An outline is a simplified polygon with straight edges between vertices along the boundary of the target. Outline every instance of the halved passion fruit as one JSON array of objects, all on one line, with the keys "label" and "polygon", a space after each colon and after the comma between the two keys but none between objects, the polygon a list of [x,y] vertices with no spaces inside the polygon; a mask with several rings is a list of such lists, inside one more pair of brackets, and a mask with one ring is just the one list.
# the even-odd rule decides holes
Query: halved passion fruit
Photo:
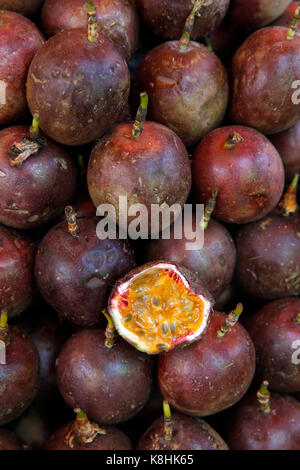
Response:
[{"label": "halved passion fruit", "polygon": [[204,332],[208,324],[214,301],[200,280],[190,271],[173,263],[162,261],[148,263],[129,272],[124,278],[117,282],[110,297],[108,309],[118,332],[122,337],[139,350],[148,354],[156,354],[172,350],[177,346],[187,344],[199,338]]}]

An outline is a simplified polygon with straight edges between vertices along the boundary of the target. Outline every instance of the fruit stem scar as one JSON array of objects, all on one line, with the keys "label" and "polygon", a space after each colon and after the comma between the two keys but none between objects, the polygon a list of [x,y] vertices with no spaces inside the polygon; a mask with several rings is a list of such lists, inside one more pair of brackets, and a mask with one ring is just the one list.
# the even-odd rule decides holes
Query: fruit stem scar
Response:
[{"label": "fruit stem scar", "polygon": [[260,405],[260,411],[266,414],[270,413],[271,412],[270,403],[270,393],[268,389],[269,383],[268,381],[263,381],[261,385],[259,390],[257,392],[257,396],[258,402]]},{"label": "fruit stem scar", "polygon": [[104,310],[102,312],[103,314],[106,318],[108,323],[105,331],[105,335],[106,339],[105,341],[105,345],[107,348],[111,348],[114,346],[115,334],[115,328],[114,323],[110,315]]},{"label": "fruit stem scar", "polygon": [[148,106],[148,93],[144,92],[140,94],[140,103],[133,126],[132,131],[132,138],[136,138],[140,136],[143,130],[143,124],[146,119],[147,112]]},{"label": "fruit stem scar", "polygon": [[165,440],[171,440],[173,435],[173,429],[171,412],[170,407],[168,401],[164,400],[163,401],[164,423],[164,436]]},{"label": "fruit stem scar", "polygon": [[195,20],[195,16],[201,16],[201,9],[212,4],[212,0],[196,0],[190,13],[186,20],[183,32],[179,42],[181,42],[179,46],[181,50],[186,50],[189,43],[191,34],[193,29]]},{"label": "fruit stem scar", "polygon": [[283,215],[283,216],[287,217],[291,214],[295,213],[296,212],[298,208],[297,199],[297,191],[299,179],[299,174],[295,174],[295,175],[290,185],[284,195],[282,200],[279,205],[279,207]]},{"label": "fruit stem scar", "polygon": [[204,215],[201,223],[200,224],[200,229],[201,227],[204,231],[206,229],[210,220],[212,214],[214,210],[216,203],[216,202],[218,191],[219,190],[215,189],[212,191],[212,195],[207,204],[205,208]]},{"label": "fruit stem scar", "polygon": [[79,233],[79,228],[77,223],[76,214],[72,206],[67,206],[65,209],[65,214],[68,226],[68,230],[70,234],[74,237],[78,237]]},{"label": "fruit stem scar", "polygon": [[227,315],[226,319],[224,323],[217,331],[217,336],[219,337],[223,337],[230,329],[232,327],[238,322],[240,316],[243,311],[243,305],[240,303],[238,303],[235,309]]},{"label": "fruit stem scar", "polygon": [[92,0],[86,0],[86,2],[88,10],[87,17],[88,15],[88,40],[93,43],[97,41],[98,37],[97,24],[97,20],[96,9],[94,5]]},{"label": "fruit stem scar", "polygon": [[294,16],[291,24],[288,30],[287,35],[287,40],[292,40],[294,37],[297,30],[300,19],[300,2],[298,2],[298,4],[295,10]]},{"label": "fruit stem scar", "polygon": [[106,435],[106,431],[96,424],[89,421],[86,414],[80,409],[76,409],[74,410],[77,415],[75,420],[72,424],[68,432],[65,437],[65,442],[70,448],[74,448],[76,442],[80,444],[87,444],[92,443],[99,434]]},{"label": "fruit stem scar", "polygon": [[230,149],[234,148],[237,143],[242,142],[244,141],[243,137],[235,131],[229,135],[225,142],[224,147],[225,148]]}]

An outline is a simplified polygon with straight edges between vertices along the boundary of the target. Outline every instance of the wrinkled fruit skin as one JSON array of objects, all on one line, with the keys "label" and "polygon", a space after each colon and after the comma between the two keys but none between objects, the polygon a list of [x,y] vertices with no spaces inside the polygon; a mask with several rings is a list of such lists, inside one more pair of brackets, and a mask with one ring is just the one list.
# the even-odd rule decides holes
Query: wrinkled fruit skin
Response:
[{"label": "wrinkled fruit skin", "polygon": [[253,0],[250,2],[246,2],[243,0],[232,0],[230,7],[230,14],[233,21],[240,28],[249,32],[250,31],[270,24],[277,18],[284,13],[290,2],[290,0],[278,0],[274,1],[266,0]]},{"label": "wrinkled fruit skin", "polygon": [[27,96],[28,104],[32,114],[38,113],[40,120],[40,127],[48,136],[61,143],[68,145],[82,145],[93,141],[98,138],[112,125],[127,103],[130,83],[128,68],[126,62],[115,47],[113,42],[103,34],[99,33],[97,42],[88,42],[86,29],[75,29],[59,33],[48,40],[36,55],[30,66],[27,82]]},{"label": "wrinkled fruit skin", "polygon": [[[170,206],[176,203],[183,207],[190,191],[191,183],[191,174],[190,163],[186,149],[180,139],[173,131],[158,123],[146,121],[143,125],[143,130],[140,136],[136,138],[131,137],[132,123],[119,124],[115,127],[98,142],[93,150],[89,161],[87,178],[89,192],[95,206],[107,203],[112,204],[116,210],[117,223],[121,217],[127,217],[127,211],[119,207],[119,196],[127,197],[128,208],[134,204],[139,203],[145,205],[150,215],[151,211],[151,204],[161,204],[165,202]],[[150,220],[143,218],[143,222],[150,228]],[[129,216],[129,222],[136,217]]]},{"label": "wrinkled fruit skin", "polygon": [[[137,47],[139,28],[139,22],[136,7],[133,0],[94,0],[94,4],[97,14],[97,22],[99,30],[112,40],[123,57],[130,60]],[[41,28],[47,37],[52,36],[63,30],[67,30],[77,28],[87,28],[87,7],[82,0],[65,0],[62,4],[61,0],[46,0],[43,7],[41,18],[42,25]]]},{"label": "wrinkled fruit skin", "polygon": [[93,442],[85,444],[74,441],[74,446],[72,449],[65,441],[65,437],[69,430],[72,423],[69,423],[62,427],[53,434],[45,445],[43,450],[132,450],[132,445],[128,437],[120,430],[114,427],[104,427],[106,434],[99,435],[95,438]]},{"label": "wrinkled fruit skin", "polygon": [[57,360],[57,382],[61,393],[67,404],[73,408],[84,409],[89,418],[101,424],[117,424],[128,420],[138,413],[147,402],[151,389],[152,362],[151,358],[137,351],[118,337],[114,346],[110,349],[105,346],[105,331],[95,328],[82,330],[71,337],[65,344]]},{"label": "wrinkled fruit skin", "polygon": [[[186,243],[192,243],[184,236],[180,239],[174,239],[174,225],[170,230],[171,234],[169,240],[163,239],[149,241],[144,248],[144,257],[145,261],[151,261],[163,259],[177,263],[185,267],[196,274],[214,298],[216,298],[226,289],[232,278],[236,261],[236,252],[233,240],[225,227],[215,220],[210,220],[209,224],[204,233],[204,247],[200,241],[197,248],[196,241],[192,251],[185,248]],[[196,218],[193,214],[193,230],[196,230]]]},{"label": "wrinkled fruit skin", "polygon": [[223,65],[216,55],[208,50],[204,45],[194,42],[190,42],[186,50],[182,51],[179,46],[179,41],[171,41],[160,45],[149,52],[138,69],[135,86],[135,93],[137,97],[140,92],[147,91],[149,98],[149,111],[148,118],[161,123],[175,131],[187,146],[191,146],[197,143],[202,137],[221,123],[226,110],[228,99],[228,84],[227,73]]},{"label": "wrinkled fruit skin", "polygon": [[236,238],[237,254],[238,259],[236,276],[239,283],[246,292],[253,296],[270,300],[282,297],[287,297],[300,294],[300,218],[299,214],[289,217],[285,217],[276,214],[272,214],[257,222],[248,225],[239,230]]},{"label": "wrinkled fruit skin", "polygon": [[300,120],[294,126],[287,130],[277,134],[270,136],[271,141],[278,151],[282,159],[284,165],[286,181],[287,183],[291,182],[293,178],[296,173],[300,173],[300,155],[299,151],[300,141]]},{"label": "wrinkled fruit skin", "polygon": [[47,233],[38,249],[35,266],[35,274],[38,287],[46,301],[57,311],[74,323],[84,326],[89,326],[104,321],[101,312],[105,307],[114,282],[135,266],[134,254],[126,240],[103,240],[99,239],[96,232],[99,219],[95,218],[76,219],[79,229],[79,237],[73,237],[68,231],[67,221],[60,222]]},{"label": "wrinkled fruit skin", "polygon": [[294,97],[295,91],[292,83],[300,78],[300,62],[298,58],[300,43],[300,36],[297,32],[292,40],[286,40],[287,28],[278,26],[264,28],[255,32],[245,40],[234,56],[231,68],[232,82],[232,95],[230,109],[233,120],[238,124],[253,127],[267,135],[281,132],[290,128],[300,119],[300,104],[296,104]]},{"label": "wrinkled fruit skin", "polygon": [[47,144],[36,154],[32,155],[18,167],[11,167],[10,160],[16,158],[8,156],[14,143],[19,143],[25,135],[29,137],[29,128],[25,126],[14,126],[0,131],[0,189],[2,196],[0,200],[0,223],[20,229],[29,229],[39,227],[60,214],[66,204],[71,204],[76,189],[77,181],[77,172],[74,163],[68,150],[47,138]]},{"label": "wrinkled fruit skin", "polygon": [[231,417],[226,439],[231,450],[300,450],[300,403],[290,396],[286,395],[272,394],[270,400],[271,413],[265,414],[260,411],[255,391],[247,395],[236,407]]},{"label": "wrinkled fruit skin", "polygon": [[[44,40],[42,35],[34,24],[26,18],[16,13],[9,11],[0,10],[0,54],[1,58],[0,69],[1,91],[0,116],[0,125],[8,124],[22,117],[27,110],[27,106],[25,88],[26,79],[29,66],[35,54],[43,44]],[[3,91],[5,99],[3,101]],[[4,90],[1,89],[4,85]]]},{"label": "wrinkled fruit skin", "polygon": [[36,291],[34,279],[34,262],[36,250],[33,242],[24,234],[0,225],[0,310],[7,310],[9,318],[19,315],[31,305],[35,297]]},{"label": "wrinkled fruit skin", "polygon": [[[214,130],[203,139],[194,151],[192,163],[193,188],[196,201],[206,205],[214,189],[218,190],[217,200],[213,216],[227,223],[245,223],[260,219],[274,209],[279,201],[284,187],[284,168],[279,154],[272,144],[261,134],[254,129],[242,126],[228,126]],[[243,138],[243,142],[237,142],[233,148],[224,148],[227,139],[234,131]]]},{"label": "wrinkled fruit skin", "polygon": [[[179,39],[183,31],[185,22],[193,7],[193,2],[190,0],[175,0],[171,1],[165,0],[137,0],[136,2],[144,21],[153,32],[164,39]],[[196,18],[195,25],[192,34],[192,39],[200,39],[214,31],[218,26],[226,14],[229,4],[229,0],[214,0],[211,5],[204,7],[201,12],[201,17]]]},{"label": "wrinkled fruit skin", "polygon": [[0,429],[0,450],[22,450],[22,448],[14,432],[8,429]]},{"label": "wrinkled fruit skin", "polygon": [[[274,301],[267,304],[258,311],[247,323],[247,329],[255,345],[257,362],[256,375],[259,380],[267,380],[272,390],[283,393],[289,393],[300,392],[300,366],[297,362],[297,343],[300,339],[300,321],[296,323],[296,317],[300,310],[300,299],[296,298],[287,298]],[[292,355],[296,356],[294,361]]]},{"label": "wrinkled fruit skin", "polygon": [[228,450],[228,446],[213,428],[204,421],[200,420],[177,413],[172,413],[173,437],[170,441],[164,438],[164,417],[158,418],[149,428],[142,437],[137,448],[139,450]]},{"label": "wrinkled fruit skin", "polygon": [[207,416],[223,410],[238,402],[248,389],[253,378],[255,367],[255,352],[253,344],[249,335],[242,325],[238,323],[224,336],[219,338],[216,331],[225,323],[226,315],[215,311],[209,324],[205,335],[198,341],[186,348],[160,355],[158,365],[158,384],[165,399],[177,410],[193,416]]},{"label": "wrinkled fruit skin", "polygon": [[39,359],[37,350],[31,340],[22,332],[18,328],[9,327],[9,335],[11,339],[11,343],[6,348],[6,364],[0,364],[0,425],[3,425],[15,419],[29,406],[37,392],[39,381]]},{"label": "wrinkled fruit skin", "polygon": [[29,17],[33,15],[38,11],[40,7],[43,2],[43,0],[0,0],[0,9],[13,11],[15,12]]}]

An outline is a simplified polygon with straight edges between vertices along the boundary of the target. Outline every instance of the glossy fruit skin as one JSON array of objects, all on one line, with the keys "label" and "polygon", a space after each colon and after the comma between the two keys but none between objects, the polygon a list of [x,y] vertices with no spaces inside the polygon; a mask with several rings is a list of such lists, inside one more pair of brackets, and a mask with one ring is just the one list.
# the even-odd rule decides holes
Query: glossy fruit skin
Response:
[{"label": "glossy fruit skin", "polygon": [[29,66],[35,54],[40,48],[44,41],[43,36],[34,24],[26,18],[18,14],[11,11],[0,10],[0,54],[1,58],[0,71],[0,75],[1,85],[4,85],[5,90],[1,90],[0,121],[0,125],[8,124],[22,117],[27,112],[27,106],[25,88],[26,79]]},{"label": "glossy fruit skin", "polygon": [[73,335],[65,344],[57,359],[57,382],[61,393],[67,404],[73,408],[80,408],[85,410],[90,419],[100,424],[107,424],[111,425],[127,421],[138,413],[146,403],[150,395],[152,379],[152,359],[134,349],[117,336],[115,345],[110,349],[105,346],[105,334],[104,330],[93,328],[82,330]]},{"label": "glossy fruit skin", "polygon": [[283,13],[290,3],[290,0],[279,0],[275,1],[263,0],[256,0],[246,3],[242,0],[232,0],[230,7],[230,14],[233,22],[240,28],[248,32],[252,30],[257,29],[270,24]]},{"label": "glossy fruit skin", "polygon": [[[163,259],[177,263],[185,267],[196,274],[214,298],[217,298],[229,284],[232,278],[236,261],[236,252],[233,240],[225,227],[216,220],[211,219],[204,233],[204,247],[200,241],[198,247],[194,245],[193,250],[187,250],[185,244],[192,242],[184,236],[180,239],[175,239],[174,235],[174,226],[172,225],[170,231],[170,239],[150,240],[144,247],[144,257],[145,261],[151,261]],[[193,230],[196,230],[196,216],[193,214]]]},{"label": "glossy fruit skin", "polygon": [[[139,28],[139,20],[134,0],[94,0],[94,4],[97,14],[97,22],[99,30],[112,40],[123,57],[130,60],[137,47]],[[65,0],[62,4],[61,0],[46,0],[43,7],[41,17],[41,28],[47,37],[51,37],[61,31],[77,28],[87,28],[87,6],[80,0]]]},{"label": "glossy fruit skin", "polygon": [[172,413],[173,437],[170,441],[164,438],[164,417],[157,418],[140,439],[137,449],[140,450],[228,450],[228,446],[214,429],[209,426],[205,421],[186,416],[176,412]]},{"label": "glossy fruit skin", "polygon": [[31,305],[36,295],[36,290],[34,278],[34,262],[36,249],[34,244],[27,235],[12,229],[0,225],[0,263],[1,267],[0,272],[0,310],[7,310],[9,318],[19,315]]},{"label": "glossy fruit skin", "polygon": [[278,151],[282,159],[284,165],[286,182],[288,183],[292,181],[293,178],[296,173],[300,173],[300,155],[299,151],[300,141],[300,119],[294,126],[287,130],[277,134],[270,136],[270,140]]},{"label": "glossy fruit skin", "polygon": [[40,7],[43,2],[43,0],[0,0],[0,9],[13,11],[15,12],[29,17],[33,15],[38,11]]},{"label": "glossy fruit skin", "polygon": [[297,57],[300,45],[300,36],[297,32],[292,41],[286,39],[287,31],[285,27],[275,26],[260,29],[247,38],[234,55],[231,67],[231,74],[232,94],[230,108],[230,112],[233,119],[237,124],[253,127],[267,135],[278,133],[288,129],[297,123],[300,117],[300,104],[296,104],[293,98],[295,90],[291,85],[300,77],[300,62]]},{"label": "glossy fruit skin", "polygon": [[251,392],[240,402],[234,410],[229,422],[226,439],[231,450],[300,450],[300,403],[290,396],[272,393],[270,400],[271,413],[265,414],[260,411],[256,396],[256,392]]},{"label": "glossy fruit skin", "polygon": [[105,426],[106,435],[99,435],[95,438],[93,442],[85,444],[77,443],[75,442],[74,448],[72,448],[67,444],[65,442],[65,438],[72,424],[72,421],[59,429],[53,434],[45,445],[43,449],[46,450],[81,450],[79,451],[88,450],[132,450],[132,445],[128,437],[120,430],[114,427],[110,426]]},{"label": "glossy fruit skin", "polygon": [[225,314],[215,311],[204,336],[198,341],[186,348],[160,355],[158,363],[158,384],[165,399],[177,410],[183,413],[194,416],[207,416],[223,410],[231,406],[241,399],[249,387],[253,378],[255,369],[255,352],[253,344],[249,335],[243,326],[238,323],[224,336],[220,338],[216,335],[218,330],[223,324],[226,318]]},{"label": "glossy fruit skin", "polygon": [[11,167],[9,155],[14,143],[22,141],[23,136],[29,136],[29,128],[25,126],[13,126],[0,131],[0,190],[2,194],[0,202],[0,220],[3,224],[20,229],[32,229],[40,226],[59,215],[65,206],[72,202],[76,188],[77,180],[77,172],[71,156],[68,150],[47,138],[47,145],[36,154],[31,156],[19,167]]},{"label": "glossy fruit skin", "polygon": [[[190,163],[186,149],[180,139],[173,131],[162,125],[154,122],[146,121],[143,125],[143,130],[140,136],[134,139],[131,135],[133,123],[126,123],[117,125],[97,143],[92,152],[89,163],[87,177],[89,192],[95,206],[107,203],[112,204],[116,210],[117,222],[120,221],[119,214],[127,216],[127,212],[119,209],[119,196],[127,197],[128,208],[134,204],[139,203],[145,205],[150,215],[151,211],[151,204],[161,204],[165,202],[170,206],[176,203],[183,207],[190,191],[191,183],[191,174]],[[145,223],[150,225],[150,220],[142,219]],[[134,217],[129,216],[129,223]]]},{"label": "glossy fruit skin", "polygon": [[267,380],[270,385],[270,389],[282,393],[289,393],[300,392],[300,365],[293,361],[293,355],[297,355],[297,343],[300,339],[300,321],[296,324],[296,317],[300,310],[300,299],[294,297],[277,300],[268,303],[263,307],[253,316],[247,321],[247,329],[255,345],[257,362],[256,373],[257,380]]},{"label": "glossy fruit skin", "polygon": [[[218,189],[217,202],[213,213],[214,217],[228,223],[245,223],[260,219],[274,209],[279,201],[284,187],[284,170],[281,158],[277,151],[268,139],[254,129],[242,126],[228,126],[214,130],[203,139],[194,151],[192,163],[193,187],[195,197],[197,202],[207,204],[213,190]],[[224,148],[227,139],[234,131],[243,138],[243,142],[237,142],[233,148]]]},{"label": "glossy fruit skin", "polygon": [[77,219],[79,230],[79,237],[74,237],[69,233],[66,221],[61,222],[55,226],[47,233],[38,249],[35,265],[35,275],[38,287],[45,300],[56,310],[73,323],[84,326],[88,326],[103,322],[104,317],[101,312],[106,307],[108,298],[114,282],[135,266],[134,254],[129,245],[127,240],[102,240],[98,238],[96,230],[99,219],[94,217]]},{"label": "glossy fruit skin", "polygon": [[300,218],[299,214],[287,218],[277,214],[271,214],[263,219],[248,225],[240,229],[236,237],[237,255],[238,260],[237,265],[236,277],[240,285],[246,292],[255,297],[273,300],[274,299],[296,295],[300,294],[300,238],[299,234],[300,224]]},{"label": "glossy fruit skin", "polygon": [[[27,82],[27,96],[28,104],[32,114],[38,113],[40,117],[40,127],[48,136],[61,143],[68,145],[82,145],[93,141],[101,136],[112,125],[127,103],[129,91],[129,72],[126,62],[115,47],[113,42],[103,34],[99,32],[97,42],[88,42],[87,29],[75,29],[67,31],[62,31],[48,40],[36,55],[30,66]],[[62,97],[60,102],[56,101],[58,96]]]},{"label": "glossy fruit skin", "polygon": [[[186,19],[192,10],[193,4],[192,0],[174,0],[171,2],[167,0],[137,0],[136,2],[144,21],[153,32],[165,40],[170,39],[179,39],[182,33]],[[209,34],[216,29],[226,14],[229,4],[229,0],[215,0],[212,4],[202,9],[201,17],[196,18],[195,24],[192,35],[192,39],[199,39]]]},{"label": "glossy fruit skin", "polygon": [[228,99],[228,84],[227,73],[223,65],[214,53],[208,50],[204,45],[191,41],[185,50],[180,50],[180,41],[170,41],[162,44],[151,50],[144,59],[137,72],[135,87],[135,93],[137,97],[140,92],[147,91],[149,98],[149,111],[148,118],[161,123],[175,131],[187,146],[195,145],[202,137],[221,123],[227,107]]},{"label": "glossy fruit skin", "polygon": [[17,418],[30,404],[35,396],[38,389],[39,379],[39,360],[38,353],[33,343],[22,331],[15,327],[9,327],[9,335],[11,339],[11,343],[6,348],[6,364],[0,364],[0,424],[1,426]]},{"label": "glossy fruit skin", "polygon": [[22,450],[22,447],[16,436],[14,432],[8,429],[6,429],[2,428],[1,430],[0,428],[0,451],[3,450]]}]

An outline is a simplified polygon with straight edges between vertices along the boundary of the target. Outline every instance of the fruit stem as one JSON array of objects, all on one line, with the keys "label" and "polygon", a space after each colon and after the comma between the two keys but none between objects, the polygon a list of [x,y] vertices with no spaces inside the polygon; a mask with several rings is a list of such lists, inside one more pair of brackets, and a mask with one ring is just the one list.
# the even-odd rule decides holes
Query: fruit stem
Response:
[{"label": "fruit stem", "polygon": [[295,323],[298,325],[300,325],[300,313],[299,311],[296,315],[295,319]]},{"label": "fruit stem", "polygon": [[77,159],[79,170],[80,175],[83,177],[86,173],[86,167],[83,155],[79,154],[81,155],[78,155]]},{"label": "fruit stem", "polygon": [[38,114],[34,114],[31,127],[30,128],[30,139],[34,141],[38,137],[39,133],[39,116]]},{"label": "fruit stem", "polygon": [[295,213],[296,212],[298,208],[297,199],[297,190],[299,179],[299,174],[295,174],[295,175],[290,185],[284,195],[282,200],[279,205],[279,209],[280,208],[283,215],[283,216],[287,217],[291,214]]},{"label": "fruit stem", "polygon": [[86,2],[88,10],[87,17],[88,15],[88,38],[89,42],[93,43],[97,41],[98,37],[97,24],[97,18],[96,9],[94,5],[92,0],[86,0]]},{"label": "fruit stem", "polygon": [[229,135],[225,142],[224,147],[225,148],[230,149],[234,148],[237,143],[242,142],[244,141],[243,137],[235,131]]},{"label": "fruit stem", "polygon": [[0,316],[0,341],[3,342],[7,347],[10,343],[10,339],[8,329],[8,314],[6,310],[2,310]]},{"label": "fruit stem", "polygon": [[209,36],[205,36],[204,41],[206,46],[209,51],[213,52],[213,49],[211,41]]},{"label": "fruit stem", "polygon": [[240,303],[238,303],[235,309],[228,314],[223,325],[218,329],[217,334],[218,337],[222,337],[226,335],[232,326],[233,327],[238,321],[240,316],[243,311],[243,305]]},{"label": "fruit stem", "polygon": [[169,404],[165,399],[163,402],[164,422],[164,436],[165,440],[171,440],[173,435],[173,429],[171,412]]},{"label": "fruit stem", "polygon": [[132,138],[136,138],[140,136],[143,130],[143,124],[146,119],[147,112],[148,106],[148,93],[144,92],[140,94],[140,103],[133,126],[132,131]]},{"label": "fruit stem", "polygon": [[298,27],[300,19],[300,2],[299,2],[297,7],[296,7],[293,19],[291,24],[288,30],[287,35],[287,40],[291,40],[293,39]]},{"label": "fruit stem", "polygon": [[99,434],[105,435],[106,433],[105,429],[101,428],[98,424],[92,423],[88,420],[87,415],[80,409],[76,409],[74,410],[77,415],[75,420],[72,424],[68,432],[65,437],[65,442],[70,448],[74,448],[76,442],[80,444],[87,444],[92,443]]},{"label": "fruit stem", "polygon": [[189,15],[186,20],[183,32],[179,42],[179,46],[180,50],[186,50],[188,46],[190,39],[191,34],[193,29],[195,20],[195,16],[201,16],[201,9],[212,4],[212,0],[195,0],[194,3],[193,7]]},{"label": "fruit stem", "polygon": [[65,209],[65,214],[68,226],[68,230],[70,234],[74,237],[78,237],[79,233],[79,228],[77,224],[76,214],[72,206],[67,206]]},{"label": "fruit stem", "polygon": [[105,341],[105,345],[107,348],[111,348],[114,346],[115,334],[115,327],[112,319],[110,315],[104,310],[102,312],[106,318],[108,323],[105,332],[105,337],[106,337]]},{"label": "fruit stem", "polygon": [[268,389],[269,383],[268,381],[263,381],[260,387],[260,388],[257,392],[257,398],[260,405],[260,411],[266,414],[270,413],[271,412],[270,403],[270,393]]},{"label": "fruit stem", "polygon": [[20,142],[16,142],[12,145],[11,150],[7,155],[10,159],[10,166],[15,167],[21,167],[24,162],[31,156],[37,154],[46,144],[46,139],[39,136],[39,117],[37,113],[33,117],[32,123],[29,129],[29,133],[30,137],[25,135]]},{"label": "fruit stem", "polygon": [[217,189],[214,189],[212,193],[212,195],[207,204],[205,208],[203,219],[201,224],[201,228],[204,230],[206,229],[211,218],[211,214],[213,213],[216,203],[216,202],[218,191]]}]

